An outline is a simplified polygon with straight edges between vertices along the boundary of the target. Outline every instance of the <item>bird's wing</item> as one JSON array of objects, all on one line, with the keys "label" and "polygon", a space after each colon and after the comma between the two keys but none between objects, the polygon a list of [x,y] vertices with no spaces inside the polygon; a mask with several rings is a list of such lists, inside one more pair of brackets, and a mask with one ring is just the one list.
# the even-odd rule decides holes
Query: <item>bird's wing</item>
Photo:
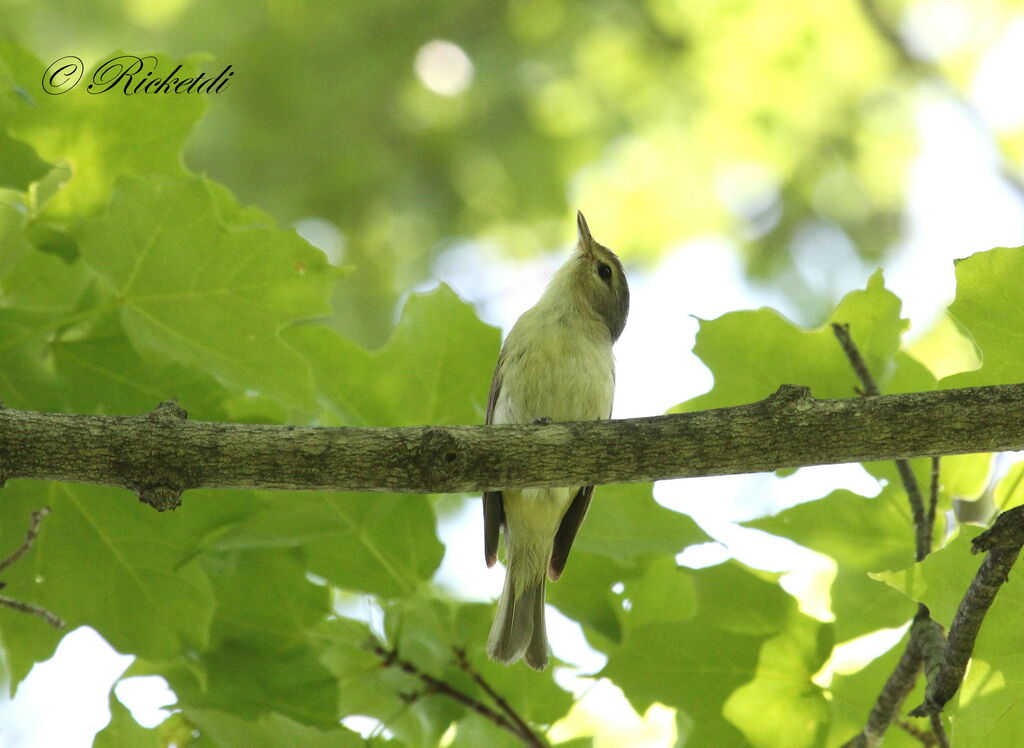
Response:
[{"label": "bird's wing", "polygon": [[555,536],[548,571],[549,578],[553,581],[557,580],[564,569],[570,550],[579,528],[583,521],[591,501],[595,486],[586,486],[579,489],[563,517],[558,530]]},{"label": "bird's wing", "polygon": [[[502,492],[498,491],[484,491],[483,496],[484,530],[485,560],[488,567],[493,566],[497,559],[500,527],[505,523]],[[492,424],[496,405],[501,387],[501,375],[504,352],[504,348],[500,355],[493,375],[488,398],[485,420],[485,424]]]}]

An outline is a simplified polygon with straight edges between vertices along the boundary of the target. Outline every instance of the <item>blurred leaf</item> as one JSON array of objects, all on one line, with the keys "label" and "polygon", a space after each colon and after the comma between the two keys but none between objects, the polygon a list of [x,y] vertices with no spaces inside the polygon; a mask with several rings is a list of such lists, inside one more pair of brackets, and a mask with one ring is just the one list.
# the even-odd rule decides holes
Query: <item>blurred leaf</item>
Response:
[{"label": "blurred leaf", "polygon": [[[877,274],[829,315],[834,299],[905,231],[905,171],[917,148],[921,82],[886,49],[857,3],[787,10],[771,4],[517,0],[511,3],[120,3],[90,6],[44,1],[0,5],[0,25],[9,39],[38,38],[40,29],[63,29],[61,45],[86,57],[86,77],[126,39],[161,49],[214,52],[182,60],[186,74],[232,66],[237,76],[217,95],[46,94],[39,85],[46,62],[9,41],[0,45],[0,398],[13,407],[131,415],[176,395],[195,419],[357,424],[480,423],[499,336],[447,287],[410,296],[395,327],[397,301],[441,272],[472,302],[489,305],[505,288],[478,278],[476,257],[537,255],[567,242],[570,207],[581,207],[601,224],[600,237],[633,264],[648,262],[698,236],[722,237],[714,251],[733,252],[794,320],[846,322],[884,393],[933,389],[933,373],[901,349],[900,303]],[[10,480],[0,510],[0,543],[20,543],[30,509],[53,506],[37,544],[5,577],[10,595],[48,607],[139,657],[132,669],[164,675],[200,728],[199,744],[349,744],[337,720],[362,713],[407,745],[504,745],[508,735],[362,648],[372,627],[332,615],[357,593],[374,631],[424,670],[478,697],[479,687],[454,664],[451,646],[465,647],[473,664],[525,717],[545,726],[565,715],[572,698],[546,673],[491,664],[482,653],[494,606],[439,599],[430,582],[443,553],[430,500],[426,497],[195,491],[175,514],[156,515],[120,490]],[[698,571],[678,568],[673,555],[705,536],[688,518],[656,505],[646,486],[601,486],[563,579],[548,595],[610,659],[605,669],[634,705],[658,700],[676,706],[679,741],[698,746],[789,745],[840,744],[862,723],[897,653],[889,653],[853,676],[834,676],[831,708],[810,679],[832,641],[907,620],[913,599],[867,575],[869,571],[949,612],[980,559],[966,555],[962,537],[912,569],[906,502],[892,462],[864,466],[884,487],[874,500],[837,492],[764,521],[763,526],[838,559],[830,626],[800,616],[773,576],[730,564]],[[680,407],[692,409],[759,400],[784,383],[806,384],[819,397],[853,397],[859,384],[828,327],[806,331],[767,308],[702,322],[696,350],[715,375],[714,390]],[[961,261],[953,313],[985,357],[981,370],[943,379],[943,386],[1020,380],[1020,250],[996,250]],[[957,745],[1015,744],[1019,658],[1011,650],[1019,614],[1011,582],[995,602],[954,715]],[[12,685],[52,652],[60,636],[35,619],[0,610],[0,631]],[[939,511],[986,488],[989,456],[944,459]],[[954,51],[937,51],[935,65],[965,87],[988,52],[979,35],[966,34]],[[106,742],[144,743],[150,737],[115,703]],[[922,359],[943,375],[970,357],[945,355],[948,335]],[[980,27],[1010,27],[1012,8],[979,8]],[[181,711],[157,732],[169,743],[191,737]],[[280,223],[299,226],[329,252],[332,264]],[[919,7],[881,9],[903,27]],[[930,464],[911,463],[922,491],[928,488]],[[1013,472],[1000,487],[999,501],[1014,503]],[[447,63],[429,58],[439,39],[449,42]],[[1012,151],[1021,135],[1002,128],[1000,146]],[[885,744],[908,745],[908,737],[893,729]],[[458,267],[435,262],[453,247]],[[158,55],[161,72],[178,63]]]},{"label": "blurred leaf", "polygon": [[[573,698],[554,683],[552,670],[539,674],[524,667],[508,667],[489,661],[482,651],[494,612],[491,605],[459,605],[438,601],[414,600],[401,602],[386,608],[386,623],[390,636],[385,648],[394,646],[399,657],[469,696],[493,707],[493,702],[474,681],[457,667],[453,647],[464,649],[473,668],[526,719],[535,723],[550,724],[567,713]],[[444,695],[426,690],[415,675],[404,673],[397,667],[382,667],[380,657],[366,648],[371,636],[368,627],[352,621],[326,623],[323,632],[331,643],[323,661],[338,676],[343,713],[367,715],[379,719],[400,739],[409,744],[434,745],[453,719],[462,720],[469,712]],[[469,734],[505,735],[477,724]]]},{"label": "blurred leaf", "polygon": [[[980,650],[975,653],[958,695],[951,739],[956,741],[956,745],[972,748],[1001,745],[1013,745],[1019,738],[1020,725],[1024,719],[1024,701],[1021,697],[1021,689],[1024,684],[1024,665],[1018,648],[1011,648],[998,639],[1014,630],[1005,609],[1002,615],[987,617],[977,645]],[[1012,614],[1020,615],[1019,599]]]},{"label": "blurred leaf", "polygon": [[[10,117],[8,132],[33,148],[40,157],[50,163],[67,162],[74,176],[47,209],[50,217],[73,218],[92,213],[107,200],[117,178],[123,175],[165,174],[179,176],[185,175],[181,154],[185,139],[205,108],[204,98],[199,96],[157,95],[124,95],[123,88],[95,96],[79,89],[62,95],[49,95],[40,90],[40,78],[47,65],[8,43],[0,47],[0,53],[15,81],[24,89],[32,92],[31,102],[21,101]],[[157,70],[170,73],[177,63],[166,56],[157,55],[154,62]],[[95,72],[95,67],[84,72],[80,86],[87,86]],[[196,64],[185,59],[182,72],[194,70]],[[119,52],[102,57],[103,61],[118,57]],[[145,75],[144,71],[136,77],[141,81]]]},{"label": "blurred leaf", "polygon": [[621,642],[622,632],[618,613],[622,604],[621,598],[613,592],[613,587],[641,573],[643,567],[640,563],[624,566],[616,563],[606,555],[590,554],[575,546],[564,573],[557,583],[549,584],[547,588],[547,602],[556,607],[564,614],[584,625],[588,639],[595,648],[605,650],[610,644],[595,638],[595,634],[614,643]]},{"label": "blurred leaf", "polygon": [[91,276],[81,263],[72,264],[51,253],[44,252],[32,245],[25,236],[29,223],[23,204],[14,196],[0,193],[0,289],[0,357],[3,361],[0,378],[4,402],[11,407],[61,410],[64,401],[50,365],[52,341],[65,329],[74,324],[76,306],[86,291]]},{"label": "blurred leaf", "polygon": [[822,691],[811,683],[811,678],[821,667],[832,648],[831,628],[809,618],[794,615],[785,630],[762,646],[756,674],[753,680],[734,691],[724,706],[724,715],[732,723],[741,729],[752,745],[767,748],[778,746],[791,746],[795,748],[820,744],[829,716],[829,704]]},{"label": "blurred leaf", "polygon": [[1024,462],[1018,462],[1011,466],[1007,472],[997,484],[994,491],[993,498],[995,505],[999,511],[1005,511],[1024,503]]},{"label": "blurred leaf", "polygon": [[109,700],[109,706],[111,714],[110,723],[97,734],[93,744],[93,748],[119,748],[130,745],[139,748],[165,748],[166,744],[161,738],[159,731],[142,727],[137,723],[128,709],[111,693]]},{"label": "blurred leaf", "polygon": [[120,320],[114,318],[89,338],[55,341],[51,347],[55,374],[64,389],[67,405],[63,409],[90,413],[114,415],[136,414],[149,411],[165,399],[175,398],[193,420],[215,421],[228,420],[221,405],[226,393],[213,378],[199,367],[183,365],[174,360],[149,364],[137,353],[121,328]]},{"label": "blurred leaf", "polygon": [[201,732],[201,745],[268,745],[291,746],[295,748],[355,748],[368,745],[366,741],[356,733],[342,727],[336,727],[326,730],[304,725],[278,713],[263,714],[254,721],[246,720],[226,712],[204,709],[187,709],[185,715]]},{"label": "blurred leaf", "polygon": [[913,563],[913,530],[905,494],[890,485],[876,498],[866,498],[844,490],[835,491],[824,498],[787,509],[775,516],[752,521],[743,524],[787,538],[834,559],[837,564],[836,576],[830,589],[832,611],[836,617],[836,638],[845,641],[878,629],[901,625],[913,615],[914,607],[880,583],[869,578],[868,572],[893,569],[903,569]]}]

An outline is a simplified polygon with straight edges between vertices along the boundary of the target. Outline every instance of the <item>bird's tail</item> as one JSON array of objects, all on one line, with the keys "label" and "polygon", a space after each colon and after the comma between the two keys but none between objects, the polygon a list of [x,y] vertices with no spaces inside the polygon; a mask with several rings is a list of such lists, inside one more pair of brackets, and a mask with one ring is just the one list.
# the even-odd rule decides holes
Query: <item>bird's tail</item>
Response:
[{"label": "bird's tail", "polygon": [[546,634],[544,611],[546,579],[543,571],[535,578],[521,580],[522,572],[514,563],[509,565],[497,613],[487,640],[487,653],[493,659],[509,666],[523,657],[530,667],[540,670],[547,666],[548,659],[548,644]]}]

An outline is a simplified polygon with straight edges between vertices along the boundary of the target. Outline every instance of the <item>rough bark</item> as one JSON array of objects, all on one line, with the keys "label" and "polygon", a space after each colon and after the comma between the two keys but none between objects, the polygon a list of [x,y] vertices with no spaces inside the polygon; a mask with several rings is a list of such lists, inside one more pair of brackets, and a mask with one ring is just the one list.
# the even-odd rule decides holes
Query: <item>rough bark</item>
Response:
[{"label": "rough bark", "polygon": [[1024,383],[953,390],[833,400],[815,400],[806,388],[786,385],[765,400],[735,407],[648,418],[591,422],[487,426],[424,426],[393,428],[327,428],[190,421],[174,402],[164,403],[150,413],[132,417],[86,416],[0,409],[0,479],[28,478],[125,486],[159,509],[175,507],[183,490],[203,487],[407,492],[412,493],[466,492],[513,487],[641,482],[670,478],[760,472],[811,465],[1024,449]]}]

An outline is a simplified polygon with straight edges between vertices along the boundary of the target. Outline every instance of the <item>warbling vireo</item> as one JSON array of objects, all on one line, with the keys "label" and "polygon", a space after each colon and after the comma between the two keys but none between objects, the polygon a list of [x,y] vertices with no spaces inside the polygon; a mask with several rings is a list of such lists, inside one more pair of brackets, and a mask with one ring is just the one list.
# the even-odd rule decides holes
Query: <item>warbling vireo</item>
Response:
[{"label": "warbling vireo", "polygon": [[[486,414],[487,424],[596,420],[610,418],[615,384],[613,346],[625,326],[629,303],[628,285],[620,261],[612,251],[593,240],[583,213],[577,213],[578,241],[572,256],[554,275],[539,301],[518,319],[503,344],[491,385]],[[507,665],[524,658],[531,668],[543,669],[549,661],[544,612],[546,575],[554,582],[561,575],[574,539],[592,499],[593,485],[484,492],[485,558],[489,567],[497,560],[500,527],[505,531],[507,573],[498,611],[487,641],[488,656]]]}]

